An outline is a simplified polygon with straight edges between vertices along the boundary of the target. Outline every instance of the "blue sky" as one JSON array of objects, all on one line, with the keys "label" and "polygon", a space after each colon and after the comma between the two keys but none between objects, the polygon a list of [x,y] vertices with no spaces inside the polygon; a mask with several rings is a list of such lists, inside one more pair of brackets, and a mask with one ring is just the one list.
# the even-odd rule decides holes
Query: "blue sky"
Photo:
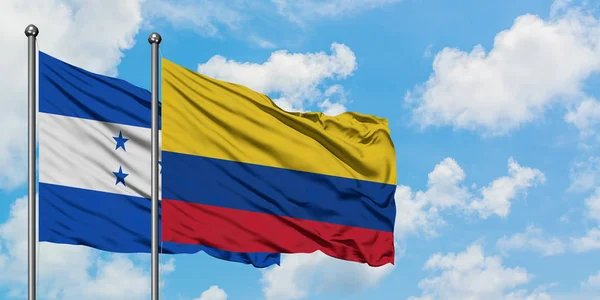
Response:
[{"label": "blue sky", "polygon": [[[398,256],[394,267],[371,268],[355,263],[339,261],[318,254],[284,256],[281,266],[260,270],[244,265],[216,260],[202,253],[163,258],[162,299],[531,299],[600,299],[600,158],[598,128],[600,117],[600,20],[600,5],[591,1],[553,1],[331,0],[298,2],[285,0],[259,1],[218,1],[110,0],[100,4],[93,1],[31,1],[30,7],[13,0],[0,3],[0,34],[7,43],[0,52],[6,58],[0,73],[0,88],[4,89],[0,126],[7,128],[0,137],[0,271],[0,299],[23,298],[26,286],[25,202],[16,199],[26,196],[25,170],[26,96],[25,26],[33,22],[40,28],[39,49],[94,72],[116,76],[149,89],[150,49],[146,38],[153,30],[162,34],[161,55],[181,65],[218,78],[240,83],[270,95],[283,109],[322,112],[334,114],[352,110],[388,118],[397,154],[398,174],[396,236]],[[149,255],[116,256],[81,247],[41,244],[40,249],[40,292],[43,299],[149,299]]]}]

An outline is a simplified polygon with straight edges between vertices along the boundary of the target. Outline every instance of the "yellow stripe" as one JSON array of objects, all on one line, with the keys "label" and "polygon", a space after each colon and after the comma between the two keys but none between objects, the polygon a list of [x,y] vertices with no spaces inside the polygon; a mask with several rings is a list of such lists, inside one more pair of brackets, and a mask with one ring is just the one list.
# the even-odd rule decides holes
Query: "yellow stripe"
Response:
[{"label": "yellow stripe", "polygon": [[163,58],[162,65],[162,150],[166,151],[315,173],[392,184],[396,184],[396,163],[395,152],[386,119],[355,113],[344,113],[334,117],[326,116],[321,113],[289,113],[279,108],[266,96],[243,86],[214,79],[189,70]]}]

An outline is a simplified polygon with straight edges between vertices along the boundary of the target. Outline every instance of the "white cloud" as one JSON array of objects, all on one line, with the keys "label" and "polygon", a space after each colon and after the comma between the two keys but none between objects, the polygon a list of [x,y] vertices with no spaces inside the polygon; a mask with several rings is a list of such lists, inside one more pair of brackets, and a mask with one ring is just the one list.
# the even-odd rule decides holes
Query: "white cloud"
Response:
[{"label": "white cloud", "polygon": [[571,245],[574,252],[579,253],[594,251],[600,250],[600,228],[594,228],[589,230],[585,236],[576,238],[571,238]]},{"label": "white cloud", "polygon": [[269,27],[274,22],[281,22],[280,15],[286,20],[302,27],[306,25],[305,21],[336,18],[380,7],[401,0],[317,0],[293,1],[283,0],[261,1],[233,0],[224,1],[212,0],[146,0],[143,7],[144,15],[153,22],[147,22],[143,25],[151,28],[156,22],[165,21],[175,28],[191,30],[200,35],[222,38],[227,33],[247,41],[261,48],[268,49],[276,48],[275,44],[254,32],[252,25],[266,21]]},{"label": "white cloud", "polygon": [[509,237],[504,236],[498,240],[496,244],[500,251],[505,253],[509,251],[520,250],[528,250],[537,252],[544,256],[551,256],[561,254],[566,251],[566,247],[562,241],[555,237],[549,237],[545,236],[540,228],[531,225],[527,227],[525,232],[521,233],[517,233]]},{"label": "white cloud", "polygon": [[[588,219],[597,222],[600,226],[600,188],[596,186],[600,183],[600,177],[597,176],[600,174],[600,158],[596,157],[591,157],[586,161],[576,162],[570,172],[570,176],[572,182],[568,190],[582,192],[592,190],[594,191],[584,200],[585,214]],[[580,237],[574,237],[570,239],[571,247],[575,253],[580,253],[600,250],[600,227],[589,229],[585,235]]]},{"label": "white cloud", "polygon": [[437,235],[436,229],[446,224],[439,214],[440,210],[456,207],[464,207],[471,195],[468,189],[461,184],[465,177],[464,171],[453,158],[446,158],[434,167],[434,169],[428,176],[427,190],[423,191],[412,192],[410,187],[401,185],[397,187],[395,197],[397,213],[395,235],[399,238],[411,233],[423,232],[429,236]]},{"label": "white cloud", "polygon": [[433,44],[431,44],[427,46],[423,54],[424,57],[427,58],[431,57],[433,54],[432,52]]},{"label": "white cloud", "polygon": [[533,276],[521,267],[508,268],[504,266],[500,256],[485,256],[481,246],[477,244],[472,244],[465,251],[457,254],[451,253],[444,255],[438,253],[431,256],[424,266],[426,270],[441,272],[437,276],[423,279],[419,282],[419,286],[423,292],[422,296],[409,298],[413,300],[422,299],[445,299],[450,300],[457,299],[484,299],[488,300],[503,299],[526,299],[530,300],[537,299],[551,299],[548,295],[542,292],[536,291],[530,294],[523,290],[517,291],[512,290],[529,282]]},{"label": "white cloud", "polygon": [[[555,299],[555,297],[543,291],[535,291],[531,293],[529,293],[525,290],[521,290],[516,292],[512,292],[506,295],[501,299],[506,300],[548,300]],[[571,298],[570,300],[576,300],[572,298]]]},{"label": "white cloud", "polygon": [[328,87],[324,94],[325,99],[320,103],[318,103],[318,107],[325,115],[332,116],[338,115],[345,112],[346,108],[344,105],[347,101],[345,92],[344,87],[338,84]]},{"label": "white cloud", "polygon": [[278,13],[286,17],[291,21],[303,25],[305,21],[326,18],[339,18],[347,15],[354,14],[360,11],[373,9],[382,7],[389,4],[400,2],[400,0],[306,0],[302,1],[288,0],[271,0],[277,8]]},{"label": "white cloud", "polygon": [[594,275],[590,275],[586,281],[581,283],[582,287],[592,289],[596,289],[600,290],[600,271],[599,271]]},{"label": "white cloud", "polygon": [[330,116],[335,116],[345,112],[346,108],[343,104],[339,103],[331,103],[329,99],[325,99],[324,101],[318,104],[318,107],[322,110],[323,114]]},{"label": "white cloud", "polygon": [[228,297],[225,291],[217,286],[211,286],[210,288],[202,293],[199,298],[195,298],[194,300],[227,300]]},{"label": "white cloud", "polygon": [[600,121],[600,102],[592,98],[588,98],[578,104],[575,109],[573,109],[565,115],[565,121],[576,126],[584,137],[590,136],[595,133],[595,128]]},{"label": "white cloud", "polygon": [[486,218],[493,214],[503,217],[508,216],[511,204],[510,200],[515,198],[516,194],[520,192],[525,193],[527,189],[538,184],[545,182],[545,176],[540,170],[520,166],[512,157],[508,162],[508,176],[504,176],[496,179],[489,186],[485,187],[481,190],[482,196],[481,198],[474,200],[470,203],[470,209],[478,212],[482,218]]},{"label": "white cloud", "polygon": [[[94,72],[116,75],[116,68],[123,55],[122,51],[132,47],[142,20],[140,0],[126,1],[114,0],[98,1],[34,0],[25,2],[18,0],[2,0],[0,6],[0,38],[7,47],[0,47],[0,56],[3,62],[0,71],[0,89],[4,95],[0,99],[1,114],[0,123],[3,133],[0,137],[0,188],[9,188],[17,186],[25,182],[26,143],[27,125],[26,121],[27,93],[27,56],[26,52],[27,40],[24,34],[25,27],[32,22],[40,29],[38,44],[40,50]],[[97,38],[99,33],[103,38]]]},{"label": "white cloud", "polygon": [[212,36],[218,36],[220,33],[219,27],[224,26],[230,29],[235,29],[240,27],[247,18],[243,12],[245,3],[240,1],[231,1],[223,2],[211,0],[188,0],[176,1],[154,0],[147,0],[144,4],[144,14],[155,22],[161,20],[166,20],[175,28],[189,29],[203,35]]},{"label": "white cloud", "polygon": [[600,224],[600,188],[596,188],[595,192],[587,198],[586,198],[584,202],[585,202],[586,211],[587,215],[590,219],[598,221]]},{"label": "white cloud", "polygon": [[600,158],[596,157],[589,157],[587,161],[579,161],[574,163],[570,170],[570,174],[571,184],[568,189],[570,191],[584,192],[592,189],[600,183]]},{"label": "white cloud", "polygon": [[554,17],[555,16],[563,12],[569,8],[571,4],[572,0],[555,0],[551,6],[550,13],[550,15]]},{"label": "white cloud", "polygon": [[310,53],[290,53],[286,51],[276,51],[272,53],[268,60],[261,64],[255,63],[243,63],[227,59],[219,55],[214,56],[206,62],[198,65],[198,72],[222,80],[244,85],[256,91],[266,94],[276,94],[281,96],[274,100],[283,110],[304,110],[305,105],[312,105],[319,98],[321,105],[333,113],[337,113],[344,110],[342,101],[335,102],[331,100],[333,96],[343,95],[343,90],[337,85],[328,87],[326,91],[322,91],[323,81],[344,79],[351,75],[357,67],[356,58],[351,49],[344,44],[332,43],[330,56],[324,52]]},{"label": "white cloud", "polygon": [[[121,299],[125,300],[144,299],[149,298],[150,280],[148,268],[137,266],[129,255],[114,254],[103,257],[100,252],[88,247],[47,243],[39,243],[38,279],[40,298],[47,298],[68,300],[73,299]],[[14,296],[23,296],[26,291],[27,281],[27,205],[26,198],[20,198],[15,201],[11,207],[9,219],[4,223],[0,225],[0,278],[0,286],[4,286],[10,289],[10,294]],[[174,270],[174,262],[173,258],[161,266],[163,276]]]},{"label": "white cloud", "polygon": [[281,265],[263,271],[261,282],[263,286],[263,294],[267,300],[289,300],[306,298],[311,292],[321,293],[326,292],[348,293],[353,294],[374,286],[395,268],[390,264],[380,267],[371,267],[365,264],[344,261],[329,257],[319,251],[311,254],[282,255]]},{"label": "white cloud", "polygon": [[272,49],[277,47],[274,43],[270,41],[255,35],[251,35],[249,38],[249,40],[259,47],[265,49]]},{"label": "white cloud", "polygon": [[[435,207],[430,205],[426,197],[415,197],[412,192],[410,187],[406,186],[398,186],[396,190],[395,196],[397,208],[397,214],[395,226],[396,228],[395,232],[397,237],[400,238],[412,233],[422,232],[427,236],[433,236],[437,235],[437,229],[447,224],[445,222],[440,216],[438,209]],[[418,191],[417,195],[424,192]]]},{"label": "white cloud", "polygon": [[[52,288],[56,288],[62,285],[63,299],[143,299],[148,297],[150,287],[148,278],[148,274],[139,267],[137,267],[128,257],[116,255],[107,261],[101,259],[97,259],[96,266],[98,270],[94,276],[86,276],[84,280],[79,279],[76,286],[67,285],[56,281]],[[57,253],[54,255],[65,255]]]},{"label": "white cloud", "polygon": [[[399,186],[396,190],[397,217],[396,222],[396,235],[400,237],[408,234],[422,232],[428,236],[436,236],[438,228],[446,224],[440,214],[443,210],[453,210],[467,214],[476,213],[482,218],[487,218],[493,214],[504,218],[509,214],[512,201],[516,198],[518,193],[524,193],[529,188],[545,181],[544,174],[539,170],[521,166],[511,157],[508,161],[508,176],[499,177],[478,191],[464,185],[465,172],[453,158],[446,158],[440,162],[428,176],[427,190],[423,191],[412,192],[409,186]],[[477,192],[482,196],[476,196]]]},{"label": "white cloud", "polygon": [[[575,253],[580,253],[592,251],[596,251],[600,250],[600,227],[596,228],[592,228],[588,230],[585,236],[579,237],[575,237],[571,238],[571,247]],[[597,187],[592,194],[587,197],[584,201],[586,217],[590,220],[597,222],[598,225],[600,225],[600,188]]]},{"label": "white cloud", "polygon": [[[198,65],[198,72],[222,80],[244,85],[260,93],[280,95],[281,96],[273,101],[284,110],[293,111],[303,111],[306,105],[312,105],[317,99],[321,100],[320,105],[330,112],[336,114],[345,110],[343,103],[344,98],[343,89],[338,85],[329,86],[323,93],[322,89],[323,81],[329,79],[337,80],[348,78],[356,69],[356,58],[348,46],[342,44],[332,43],[330,56],[324,52],[310,53],[291,53],[282,50],[273,52],[267,61],[261,64],[255,63],[242,63],[227,59],[219,55],[215,55],[205,63]],[[331,99],[335,96],[341,96],[342,100],[335,102]]]},{"label": "white cloud", "polygon": [[159,271],[161,275],[162,274],[171,273],[175,271],[175,259],[171,257],[171,258],[164,263],[161,263],[159,267]]},{"label": "white cloud", "polygon": [[[487,53],[481,45],[476,45],[470,53],[453,48],[445,48],[436,55],[433,64],[433,72],[427,82],[417,87],[406,95],[405,100],[412,105],[414,121],[422,127],[441,125],[450,125],[457,129],[480,131],[485,135],[494,135],[505,134],[518,127],[542,117],[545,111],[553,104],[568,104],[574,101],[582,100],[585,96],[582,90],[585,81],[594,73],[600,71],[600,22],[596,18],[584,13],[582,9],[566,8],[559,3],[554,8],[552,17],[546,21],[535,15],[523,15],[516,18],[512,27],[497,34],[494,40],[493,48]],[[584,121],[575,121],[571,121],[583,126]]]}]

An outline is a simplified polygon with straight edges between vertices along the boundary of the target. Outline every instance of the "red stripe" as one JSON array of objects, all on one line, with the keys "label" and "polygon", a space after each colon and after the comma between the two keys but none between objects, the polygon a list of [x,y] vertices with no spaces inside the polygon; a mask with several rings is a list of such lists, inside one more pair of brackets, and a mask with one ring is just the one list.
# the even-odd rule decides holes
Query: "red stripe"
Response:
[{"label": "red stripe", "polygon": [[340,259],[365,263],[374,266],[381,266],[390,263],[394,264],[394,256],[393,233],[375,230],[293,218],[193,203],[175,200],[162,199],[162,241],[186,244],[197,244],[235,252],[307,253],[311,253],[319,250],[328,255]]}]

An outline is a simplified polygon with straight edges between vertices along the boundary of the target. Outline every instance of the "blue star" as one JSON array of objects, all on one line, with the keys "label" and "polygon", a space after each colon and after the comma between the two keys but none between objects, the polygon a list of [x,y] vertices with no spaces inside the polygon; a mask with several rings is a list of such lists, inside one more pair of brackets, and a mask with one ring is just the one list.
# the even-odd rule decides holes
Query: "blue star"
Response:
[{"label": "blue star", "polygon": [[129,174],[124,173],[122,172],[122,168],[121,165],[118,172],[113,172],[113,173],[116,177],[116,181],[115,185],[116,185],[120,182],[125,186],[126,186],[125,179]]},{"label": "blue star", "polygon": [[116,145],[115,151],[116,150],[121,147],[125,151],[126,151],[125,146],[125,142],[129,140],[125,138],[123,138],[121,130],[118,137],[113,137],[117,144]]}]

